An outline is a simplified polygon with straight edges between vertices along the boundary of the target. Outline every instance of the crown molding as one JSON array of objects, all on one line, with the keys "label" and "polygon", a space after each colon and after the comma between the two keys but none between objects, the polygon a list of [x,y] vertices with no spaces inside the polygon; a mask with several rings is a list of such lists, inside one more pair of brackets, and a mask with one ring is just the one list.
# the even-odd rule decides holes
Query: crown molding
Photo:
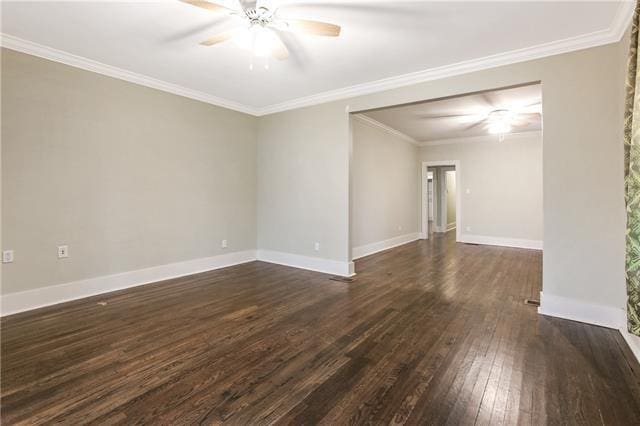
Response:
[{"label": "crown molding", "polygon": [[[456,144],[492,142],[497,142],[498,140],[497,135],[481,135],[477,136],[445,139],[418,142],[418,146],[423,147]],[[513,133],[505,134],[505,141],[522,139],[535,136],[542,137],[542,131],[532,131]]]},{"label": "crown molding", "polygon": [[109,65],[59,50],[6,34],[0,32],[0,46],[6,48],[46,59],[107,76],[170,93],[225,108],[252,115],[259,115],[256,108],[218,97],[171,83]]},{"label": "crown molding", "polygon": [[628,27],[634,10],[635,1],[621,1],[610,26],[606,29],[578,36],[502,53],[388,78],[324,92],[263,107],[256,107],[236,102],[112,66],[6,34],[0,32],[0,46],[111,77],[233,110],[256,116],[260,116],[374,93],[425,82],[489,69],[493,68],[599,46],[620,41]]},{"label": "crown molding", "polygon": [[416,72],[388,78],[321,93],[276,104],[259,109],[259,115],[265,115],[370,94],[416,84],[522,62],[604,45],[620,41],[629,25],[633,14],[635,1],[622,1],[608,29],[585,34],[573,37],[497,54]]},{"label": "crown molding", "polygon": [[353,117],[380,129],[397,137],[416,146],[420,146],[420,143],[418,141],[406,134],[382,123],[370,117],[363,114],[353,114],[352,117]]},{"label": "crown molding", "polygon": [[630,25],[633,15],[636,1],[631,0],[624,0],[619,3],[618,9],[616,14],[609,28],[617,42],[620,41],[624,35],[626,31]]}]

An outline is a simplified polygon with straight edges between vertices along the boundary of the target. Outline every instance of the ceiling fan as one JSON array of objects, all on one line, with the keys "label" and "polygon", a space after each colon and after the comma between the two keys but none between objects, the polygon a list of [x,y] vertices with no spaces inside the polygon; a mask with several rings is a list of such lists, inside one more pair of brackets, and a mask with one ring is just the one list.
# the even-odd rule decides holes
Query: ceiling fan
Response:
[{"label": "ceiling fan", "polygon": [[214,13],[226,13],[232,16],[240,17],[243,21],[243,25],[231,30],[214,35],[203,41],[199,44],[206,46],[211,46],[232,39],[241,47],[249,49],[254,56],[267,58],[272,56],[279,60],[287,59],[289,55],[288,49],[279,37],[278,31],[329,37],[336,37],[340,35],[341,27],[334,24],[319,21],[303,19],[285,19],[278,16],[278,8],[272,8],[267,0],[249,1],[238,0],[238,9],[233,9],[212,1],[202,0],[179,0],[183,2]]},{"label": "ceiling fan", "polygon": [[471,130],[480,126],[484,126],[490,134],[494,134],[498,135],[500,141],[504,140],[505,134],[510,133],[514,127],[523,127],[528,125],[532,119],[540,119],[542,112],[542,103],[539,101],[527,105],[516,107],[510,107],[492,109],[485,112],[473,114],[421,115],[421,119],[457,119],[470,124],[463,129],[466,131]]}]

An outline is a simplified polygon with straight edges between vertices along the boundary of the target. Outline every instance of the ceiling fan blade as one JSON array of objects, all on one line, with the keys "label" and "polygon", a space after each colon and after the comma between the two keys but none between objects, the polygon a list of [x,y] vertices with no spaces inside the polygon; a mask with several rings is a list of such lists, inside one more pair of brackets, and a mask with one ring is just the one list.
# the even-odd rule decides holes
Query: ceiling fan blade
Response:
[{"label": "ceiling fan blade", "polygon": [[522,114],[527,113],[536,113],[541,114],[542,110],[542,105],[540,101],[534,103],[526,105],[523,106],[515,109],[516,113]]},{"label": "ceiling fan blade", "polygon": [[435,119],[456,118],[475,116],[477,116],[477,114],[454,114],[434,115],[426,114],[424,115],[419,115],[420,120],[421,119]]},{"label": "ceiling fan blade", "polygon": [[204,46],[211,46],[220,43],[229,39],[234,35],[234,31],[228,31],[213,36],[201,42],[200,44]]},{"label": "ceiling fan blade", "polygon": [[493,108],[495,107],[494,102],[493,98],[492,100],[491,97],[487,92],[483,92],[479,94],[479,96],[485,104],[487,106]]},{"label": "ceiling fan blade", "polygon": [[245,12],[250,9],[256,9],[258,8],[256,0],[236,0],[239,5],[241,10],[245,11]]},{"label": "ceiling fan blade", "polygon": [[465,131],[467,131],[475,128],[485,123],[485,121],[487,120],[483,119],[464,128]]},{"label": "ceiling fan blade", "polygon": [[233,10],[219,4],[210,2],[205,0],[178,0],[184,3],[188,4],[204,9],[214,12],[232,12]]},{"label": "ceiling fan blade", "polygon": [[275,40],[275,45],[273,49],[272,50],[272,55],[278,60],[286,60],[289,56],[289,52],[286,46],[279,36],[280,35],[276,34]]},{"label": "ceiling fan blade", "polygon": [[298,32],[314,35],[332,37],[336,37],[340,35],[341,27],[337,25],[313,20],[293,19],[286,19],[289,29]]},{"label": "ceiling fan blade", "polygon": [[515,114],[519,117],[522,116],[527,116],[536,117],[541,116],[541,113],[539,112],[523,112]]}]

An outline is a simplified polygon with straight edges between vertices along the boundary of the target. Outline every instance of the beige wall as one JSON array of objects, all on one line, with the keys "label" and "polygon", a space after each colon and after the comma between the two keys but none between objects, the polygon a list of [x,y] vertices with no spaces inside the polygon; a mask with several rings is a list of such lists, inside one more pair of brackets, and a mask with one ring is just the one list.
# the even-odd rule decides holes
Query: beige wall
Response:
[{"label": "beige wall", "polygon": [[456,224],[456,179],[455,181],[456,171],[447,171],[445,175],[446,188],[447,206],[447,230],[452,229]]},{"label": "beige wall", "polygon": [[[263,172],[259,177],[271,182],[291,163],[303,163],[307,169],[332,169],[339,173],[325,185],[306,186],[306,178],[270,187],[270,195],[279,199],[279,206],[273,206],[265,220],[260,221],[264,244],[273,244],[282,238],[275,235],[282,222],[276,219],[281,213],[297,225],[307,220],[306,216],[288,212],[289,200],[300,206],[307,202],[322,203],[337,209],[330,212],[332,225],[322,220],[324,239],[337,250],[331,254],[347,260],[349,250],[344,228],[349,218],[346,201],[350,185],[346,166],[350,143],[346,106],[353,112],[531,82],[541,81],[543,90],[544,138],[543,159],[544,222],[543,237],[545,246],[543,279],[545,293],[615,307],[623,307],[625,303],[624,264],[625,219],[623,197],[623,155],[622,134],[626,53],[628,44],[626,38],[623,42],[423,83],[317,106],[272,115],[259,120],[271,124],[267,141],[261,134],[259,144],[291,146],[299,146],[293,158],[274,159],[268,170],[260,163]],[[304,252],[309,243],[292,236],[287,249],[292,252]],[[330,146],[339,154],[330,160],[327,155],[315,155]]]},{"label": "beige wall", "polygon": [[[5,52],[3,64],[2,147],[3,247],[16,249],[16,263],[3,267],[3,291],[8,292],[219,253],[219,239],[228,237],[232,250],[252,247],[256,230],[254,218],[256,169],[258,182],[257,201],[258,247],[343,261],[350,260],[350,184],[351,140],[348,113],[536,81],[542,81],[544,124],[543,174],[544,208],[544,293],[615,307],[625,306],[622,114],[627,40],[619,43],[409,86],[341,101],[255,118],[19,54]],[[61,262],[55,258],[55,246],[62,242],[70,245],[71,258]],[[256,121],[259,134],[256,160],[255,153]],[[321,250],[313,251],[313,241],[321,241]]]},{"label": "beige wall", "polygon": [[[258,249],[343,261],[349,258],[349,195],[348,191],[349,177],[349,120],[344,108],[335,108],[333,103],[258,118],[259,119],[258,168]],[[321,244],[317,252],[314,247],[315,241]]]},{"label": "beige wall", "polygon": [[[2,294],[10,293],[77,280],[242,250],[256,248],[256,142],[257,120],[250,116],[8,50],[2,50],[2,247],[15,250],[15,263],[4,265]],[[57,260],[57,247],[60,243],[69,245],[70,258]],[[228,239],[229,249],[220,249],[222,239]]]},{"label": "beige wall", "polygon": [[[492,237],[543,241],[543,166],[542,162],[543,144],[541,133],[536,132],[508,137],[502,142],[498,142],[496,138],[488,137],[483,140],[475,138],[467,142],[422,147],[420,153],[421,161],[433,161],[460,160],[460,181],[457,188],[460,192],[462,217],[460,226],[463,235],[467,234]],[[455,214],[452,219],[448,218],[449,223],[455,221]]]},{"label": "beige wall", "polygon": [[352,173],[353,185],[352,214],[353,222],[352,247],[357,247],[394,238],[400,236],[419,232],[419,180],[418,147],[391,133],[354,116],[352,120],[353,138],[353,148]]}]

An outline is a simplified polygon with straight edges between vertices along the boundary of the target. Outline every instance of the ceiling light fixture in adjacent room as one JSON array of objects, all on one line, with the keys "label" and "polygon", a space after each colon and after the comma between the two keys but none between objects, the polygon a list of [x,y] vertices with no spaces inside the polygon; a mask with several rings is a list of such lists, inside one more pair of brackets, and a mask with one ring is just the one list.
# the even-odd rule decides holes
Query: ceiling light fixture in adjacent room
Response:
[{"label": "ceiling light fixture in adjacent room", "polygon": [[501,110],[495,110],[490,112],[488,116],[488,127],[489,133],[493,134],[497,134],[500,142],[504,141],[505,134],[511,132],[512,128],[512,123],[514,115],[512,111],[503,109]]}]

